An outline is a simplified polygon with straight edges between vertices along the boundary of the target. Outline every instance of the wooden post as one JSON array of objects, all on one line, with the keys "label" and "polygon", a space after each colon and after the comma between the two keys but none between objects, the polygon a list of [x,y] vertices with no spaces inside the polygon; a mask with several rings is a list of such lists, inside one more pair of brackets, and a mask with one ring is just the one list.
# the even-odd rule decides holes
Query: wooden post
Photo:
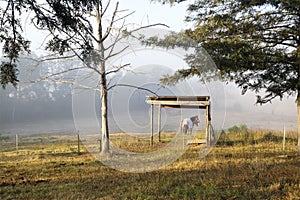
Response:
[{"label": "wooden post", "polygon": [[209,124],[209,107],[207,104],[206,109],[206,145],[209,146],[210,146],[210,132],[209,127],[210,129]]},{"label": "wooden post", "polygon": [[150,145],[153,146],[153,131],[154,133],[153,128],[153,104],[151,104],[151,112],[150,116],[151,114],[150,119],[151,132]]},{"label": "wooden post", "polygon": [[99,139],[100,144],[99,145],[99,149],[100,151],[98,152],[102,152],[102,141],[101,140],[102,138]]},{"label": "wooden post", "polygon": [[79,130],[77,133],[77,144],[78,150],[78,154],[80,154],[80,139]]},{"label": "wooden post", "polygon": [[161,141],[161,104],[159,104],[158,107],[158,139],[160,143]]},{"label": "wooden post", "polygon": [[208,131],[209,135],[209,145],[211,145],[212,136],[210,135],[212,134],[211,129],[211,118],[210,114],[211,116],[210,107],[210,103],[208,106],[208,117],[207,115],[208,119],[208,125],[209,133]]},{"label": "wooden post", "polygon": [[18,152],[19,140],[18,142],[19,138],[18,140],[18,134],[16,134],[15,143],[16,141],[16,150],[17,154]]},{"label": "wooden post", "polygon": [[283,131],[283,151],[285,151],[286,139],[286,131],[285,126],[284,124]]}]

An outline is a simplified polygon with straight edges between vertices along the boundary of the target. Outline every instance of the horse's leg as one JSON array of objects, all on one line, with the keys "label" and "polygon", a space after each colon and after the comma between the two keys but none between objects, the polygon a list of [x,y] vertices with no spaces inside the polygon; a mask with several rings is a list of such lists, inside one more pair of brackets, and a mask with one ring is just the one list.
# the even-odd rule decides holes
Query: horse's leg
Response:
[{"label": "horse's leg", "polygon": [[186,134],[188,133],[188,128],[185,124],[183,127],[183,131],[185,135]]}]

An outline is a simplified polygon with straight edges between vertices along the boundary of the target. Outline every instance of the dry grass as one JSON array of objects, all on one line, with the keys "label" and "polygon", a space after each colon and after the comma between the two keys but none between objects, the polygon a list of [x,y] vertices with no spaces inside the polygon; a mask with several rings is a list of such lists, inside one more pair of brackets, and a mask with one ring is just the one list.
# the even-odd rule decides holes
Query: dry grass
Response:
[{"label": "dry grass", "polygon": [[[297,148],[294,133],[289,134],[285,152],[282,151],[280,133],[265,131],[251,131],[247,141],[241,140],[246,137],[241,134],[223,134],[218,144],[204,159],[199,159],[199,150],[202,146],[193,146],[181,157],[174,163],[160,170],[147,173],[136,174],[120,172],[106,167],[93,157],[82,147],[81,154],[77,155],[77,145],[74,136],[30,137],[23,138],[23,142],[18,153],[14,151],[13,143],[8,143],[1,145],[0,156],[0,199],[299,199],[300,178],[300,159],[295,154]],[[120,140],[121,135],[111,140],[119,141],[120,147],[125,147],[129,150],[141,151],[150,151],[149,142],[130,138]],[[164,143],[154,143],[159,147],[170,141],[171,136],[164,134],[163,139]]]}]

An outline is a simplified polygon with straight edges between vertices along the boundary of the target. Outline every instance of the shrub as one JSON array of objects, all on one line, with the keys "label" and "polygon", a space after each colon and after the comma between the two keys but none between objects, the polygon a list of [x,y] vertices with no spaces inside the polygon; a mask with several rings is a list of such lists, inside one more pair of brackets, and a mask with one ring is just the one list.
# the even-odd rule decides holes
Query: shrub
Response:
[{"label": "shrub", "polygon": [[9,140],[9,136],[2,136],[0,133],[0,141],[5,141]]},{"label": "shrub", "polygon": [[235,143],[231,140],[230,139],[227,133],[223,130],[222,130],[218,141],[217,143],[218,145],[227,146],[233,146],[234,144]]},{"label": "shrub", "polygon": [[228,128],[228,132],[233,133],[238,133],[239,131],[239,127],[235,125],[235,126]]},{"label": "shrub", "polygon": [[242,124],[238,126],[235,125],[229,128],[228,127],[228,132],[231,133],[233,133],[238,134],[238,138],[239,137],[241,141],[239,141],[243,144],[254,144],[255,142],[254,138],[254,134],[250,132],[249,131],[247,125],[243,124]]},{"label": "shrub", "polygon": [[263,135],[262,139],[260,140],[263,142],[278,142],[282,141],[282,137],[278,136],[276,136],[271,132],[266,133],[268,134]]}]

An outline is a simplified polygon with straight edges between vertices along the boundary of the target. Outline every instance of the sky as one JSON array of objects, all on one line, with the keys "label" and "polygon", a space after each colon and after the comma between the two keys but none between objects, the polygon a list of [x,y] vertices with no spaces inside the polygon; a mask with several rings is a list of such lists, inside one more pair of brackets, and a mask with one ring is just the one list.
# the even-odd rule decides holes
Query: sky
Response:
[{"label": "sky", "polygon": [[[241,90],[236,87],[233,83],[226,84],[222,83],[222,85],[218,85],[218,90],[224,90],[224,94],[221,98],[215,94],[211,94],[218,103],[225,104],[226,110],[222,112],[217,120],[220,120],[219,124],[224,124],[225,128],[235,125],[242,124],[248,125],[248,127],[258,129],[276,129],[281,130],[285,125],[288,130],[297,130],[297,117],[295,97],[285,98],[282,101],[278,100],[274,100],[272,104],[262,105],[264,106],[255,105],[255,98],[256,94],[249,92],[245,95],[241,95]],[[152,3],[148,0],[120,0],[120,9],[129,9],[129,11],[135,11],[127,20],[129,24],[142,25],[143,26],[156,23],[162,23],[168,25],[169,29],[163,28],[169,31],[179,31],[191,26],[191,24],[187,24],[184,20],[188,3],[176,4],[172,6],[168,5],[162,5],[158,3]],[[35,31],[31,25],[28,23],[24,30],[26,37],[32,41],[32,51],[43,54],[42,47],[46,33],[42,33]],[[142,54],[136,53],[135,57],[138,55],[146,60],[144,65],[149,65],[151,61],[147,56],[143,56]],[[162,58],[158,56],[159,60],[152,63],[152,64],[157,65],[160,63],[166,65]],[[166,59],[173,60],[173,58],[181,58],[170,54],[164,58]],[[198,96],[202,93],[196,92]],[[23,18],[26,22],[26,17]],[[141,59],[137,62],[140,63]]]},{"label": "sky", "polygon": [[[150,24],[161,23],[170,27],[168,28],[165,27],[163,28],[172,31],[179,31],[189,26],[184,20],[188,3],[184,2],[180,4],[168,5],[169,4],[164,5],[157,3],[152,2],[149,0],[119,0],[119,6],[120,10],[128,10],[123,13],[127,13],[135,12],[125,20],[130,24],[141,25],[145,26]],[[42,51],[42,45],[44,44],[47,33],[45,32],[43,33],[35,31],[34,27],[30,23],[28,19],[28,14],[25,14],[23,19],[28,25],[24,28],[24,32],[27,38],[31,40],[32,42],[31,46],[33,50],[38,51]],[[110,6],[109,14],[113,11],[116,0],[112,0]],[[112,15],[108,14],[105,21],[109,21],[111,16]]]}]

